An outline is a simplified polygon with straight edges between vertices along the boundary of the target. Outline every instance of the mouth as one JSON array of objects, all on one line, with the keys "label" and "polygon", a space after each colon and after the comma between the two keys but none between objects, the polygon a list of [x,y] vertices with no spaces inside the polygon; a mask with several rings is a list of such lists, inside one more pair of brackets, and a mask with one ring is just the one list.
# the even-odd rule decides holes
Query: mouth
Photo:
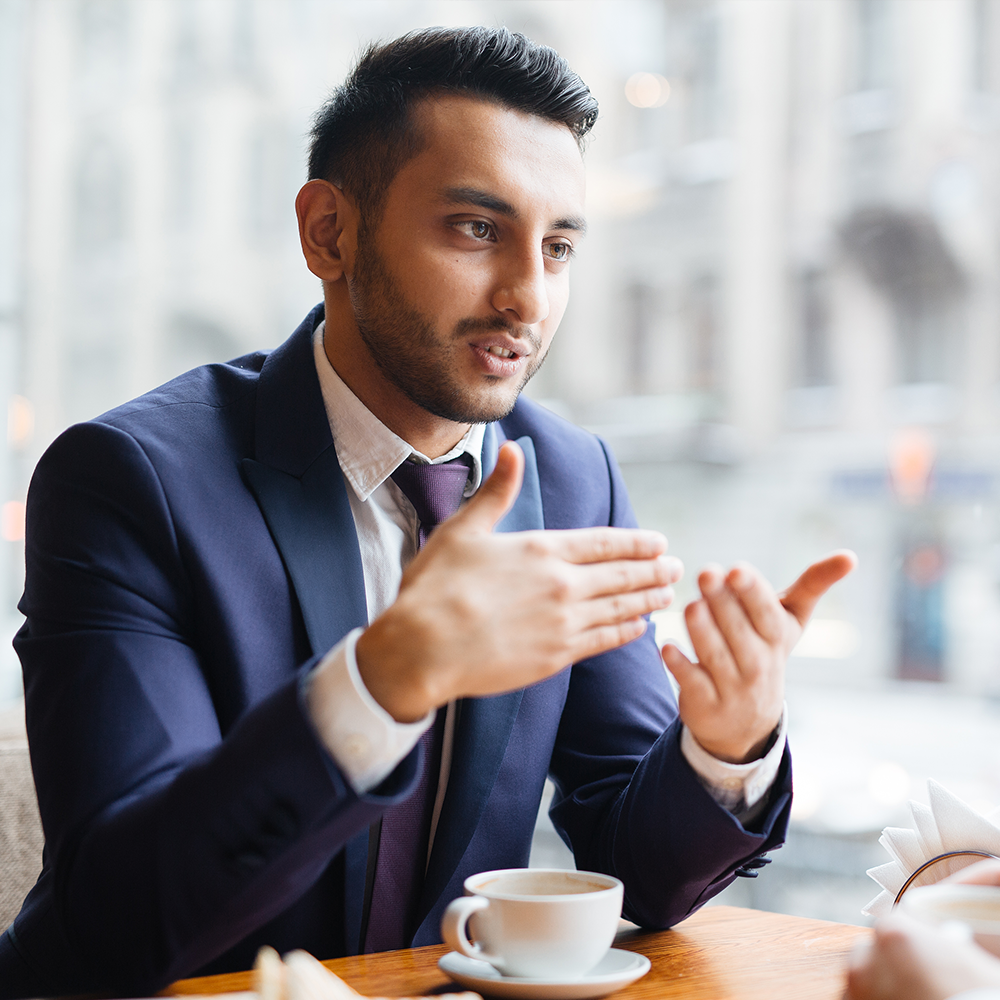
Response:
[{"label": "mouth", "polygon": [[523,337],[515,336],[509,330],[505,329],[469,338],[468,342],[470,346],[493,357],[506,361],[517,361],[532,354],[536,348],[534,338],[529,334]]},{"label": "mouth", "polygon": [[465,319],[456,325],[455,336],[465,343],[470,350],[476,367],[484,376],[502,381],[512,378],[522,379],[535,356],[541,353],[542,345],[540,333],[529,326],[509,323],[504,317],[493,317],[486,319]]},{"label": "mouth", "polygon": [[532,350],[532,345],[513,342],[510,338],[498,334],[489,337],[477,338],[469,343],[474,355],[478,357],[478,364],[483,374],[503,379],[518,376],[522,371]]},{"label": "mouth", "polygon": [[499,345],[490,345],[484,349],[489,353],[501,358],[509,359],[519,357],[520,355],[513,351],[505,348]]}]

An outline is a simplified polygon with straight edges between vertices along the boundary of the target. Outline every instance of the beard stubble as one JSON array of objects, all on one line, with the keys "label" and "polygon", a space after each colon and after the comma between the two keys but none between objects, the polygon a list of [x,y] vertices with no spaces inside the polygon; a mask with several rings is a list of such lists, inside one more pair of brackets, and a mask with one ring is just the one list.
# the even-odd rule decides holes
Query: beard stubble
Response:
[{"label": "beard stubble", "polygon": [[[408,302],[389,272],[375,244],[372,234],[363,224],[359,231],[357,257],[350,292],[358,331],[373,360],[385,378],[414,403],[433,415],[461,424],[492,422],[504,418],[511,412],[521,391],[544,361],[539,338],[531,328],[515,326],[500,315],[481,319],[469,318],[458,321],[450,335],[442,334],[431,321]],[[456,373],[459,352],[467,349],[465,339],[471,333],[501,331],[529,343],[534,354],[518,384],[511,392],[489,392],[491,384],[499,389],[506,380],[485,375],[482,390],[462,384]]]}]

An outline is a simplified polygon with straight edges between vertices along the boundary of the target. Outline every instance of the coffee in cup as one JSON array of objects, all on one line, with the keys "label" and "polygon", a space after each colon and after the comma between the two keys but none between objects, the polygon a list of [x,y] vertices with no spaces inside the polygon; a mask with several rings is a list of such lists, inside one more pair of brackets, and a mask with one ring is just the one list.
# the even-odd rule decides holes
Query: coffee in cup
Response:
[{"label": "coffee in cup", "polygon": [[958,883],[939,883],[933,885],[913,888],[905,893],[900,903],[901,910],[918,919],[934,925],[962,925],[980,946],[1000,957],[1000,887],[994,886]]},{"label": "coffee in cup", "polygon": [[490,963],[504,976],[528,978],[568,980],[581,978],[597,965],[610,948],[616,934],[623,903],[623,884],[616,878],[603,874],[570,870],[521,868],[491,871],[472,876],[464,881],[465,896],[452,900],[442,919],[442,934],[448,946],[468,957]]}]

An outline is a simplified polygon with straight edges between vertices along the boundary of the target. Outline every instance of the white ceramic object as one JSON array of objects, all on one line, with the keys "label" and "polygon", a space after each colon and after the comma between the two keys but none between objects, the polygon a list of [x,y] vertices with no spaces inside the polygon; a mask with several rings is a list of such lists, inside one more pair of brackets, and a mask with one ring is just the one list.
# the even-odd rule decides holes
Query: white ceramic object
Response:
[{"label": "white ceramic object", "polygon": [[605,957],[614,939],[622,909],[623,885],[618,879],[603,874],[555,869],[510,869],[479,873],[464,881],[465,896],[451,901],[442,919],[442,937],[451,948],[471,959],[488,963],[505,977],[565,982],[585,976]]},{"label": "white ceramic object", "polygon": [[566,981],[509,977],[503,976],[489,964],[469,958],[457,952],[449,952],[438,961],[439,968],[454,981],[482,994],[508,1000],[590,1000],[608,995],[639,979],[650,970],[650,960],[643,955],[611,948],[597,966],[584,976]]}]

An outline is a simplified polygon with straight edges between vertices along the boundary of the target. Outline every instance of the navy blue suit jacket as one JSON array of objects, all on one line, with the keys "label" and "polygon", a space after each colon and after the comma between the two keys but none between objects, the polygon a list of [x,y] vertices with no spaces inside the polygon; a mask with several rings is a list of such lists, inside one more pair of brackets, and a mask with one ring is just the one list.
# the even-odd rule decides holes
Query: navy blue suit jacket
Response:
[{"label": "navy blue suit jacket", "polygon": [[[46,841],[43,872],[11,929],[0,940],[0,997],[106,990],[149,992],[181,976],[249,967],[259,944],[306,948],[324,959],[357,951],[370,823],[413,789],[423,762],[417,749],[372,793],[357,795],[313,732],[300,695],[300,678],[344,633],[368,620],[359,546],[314,367],[311,336],[323,313],[317,307],[286,343],[272,352],[193,370],[155,391],[64,433],[40,460],[29,494],[25,623],[15,642],[24,668],[28,734]],[[750,832],[708,796],[680,752],[676,705],[652,636],[583,662],[529,689],[460,703],[449,785],[425,882],[414,945],[437,942],[442,911],[472,872],[525,865],[543,783],[550,774],[558,788],[551,816],[582,868],[615,874],[625,881],[625,915],[645,926],[666,927],[683,918],[733,879],[736,867],[781,842],[787,822],[791,776],[787,751],[768,813]],[[524,488],[499,530],[635,524],[618,469],[600,440],[522,399],[509,417],[488,428],[483,458],[488,474],[504,437],[518,439],[528,457]]]}]

